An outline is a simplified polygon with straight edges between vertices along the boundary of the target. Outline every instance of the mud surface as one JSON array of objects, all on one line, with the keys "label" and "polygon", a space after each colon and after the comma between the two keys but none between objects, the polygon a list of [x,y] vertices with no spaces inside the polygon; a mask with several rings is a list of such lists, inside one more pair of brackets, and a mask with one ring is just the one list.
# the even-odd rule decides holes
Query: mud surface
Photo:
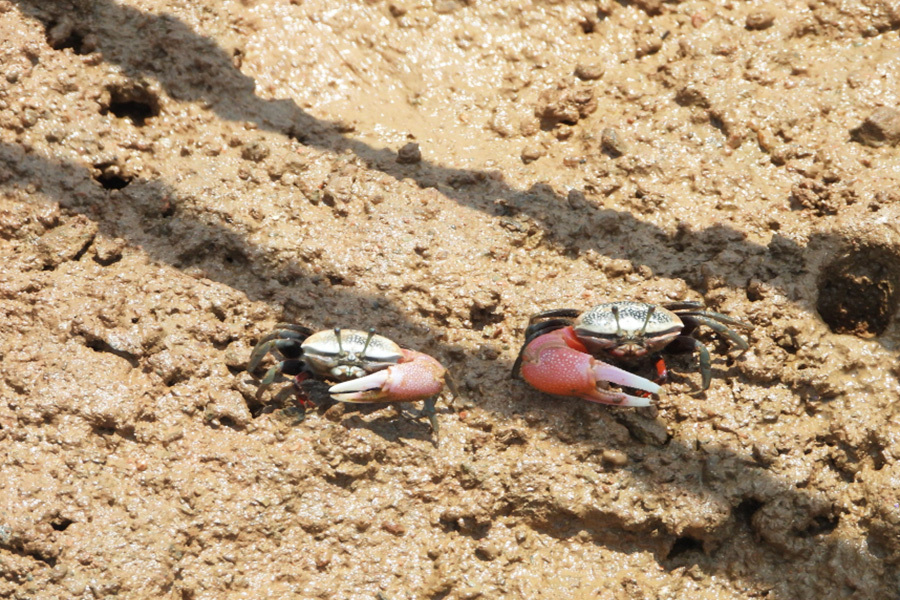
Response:
[{"label": "mud surface", "polygon": [[[783,0],[778,2],[382,0],[355,1],[0,0],[0,598],[280,598],[401,599],[544,598],[889,599],[900,594],[900,450],[898,293],[900,280],[900,10],[891,0]],[[699,334],[713,354],[713,386],[703,395],[694,356],[671,359],[672,376],[655,408],[625,409],[545,396],[508,376],[531,313],[626,299],[660,303],[687,298],[754,325],[746,354],[706,329]],[[280,320],[313,327],[374,328],[405,346],[433,354],[455,374],[466,400],[440,403],[440,446],[424,421],[407,419],[391,407],[301,412],[292,401],[255,397],[256,383],[244,370],[252,346]]]}]

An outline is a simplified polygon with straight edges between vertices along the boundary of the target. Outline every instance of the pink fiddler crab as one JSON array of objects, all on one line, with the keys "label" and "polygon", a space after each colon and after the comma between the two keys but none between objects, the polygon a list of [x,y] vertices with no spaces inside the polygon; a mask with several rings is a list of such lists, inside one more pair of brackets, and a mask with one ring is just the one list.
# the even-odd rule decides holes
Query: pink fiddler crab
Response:
[{"label": "pink fiddler crab", "polygon": [[271,353],[280,360],[265,373],[257,390],[257,398],[274,383],[289,380],[284,376],[292,376],[293,385],[279,392],[278,397],[297,395],[303,403],[308,401],[299,384],[310,377],[334,383],[327,391],[335,401],[352,403],[385,403],[425,401],[422,413],[427,416],[435,434],[439,431],[435,408],[435,398],[443,389],[446,382],[454,396],[458,395],[446,369],[435,359],[427,354],[403,348],[387,338],[376,334],[372,328],[368,332],[338,328],[316,332],[302,326],[291,324],[278,324],[274,330],[262,338],[251,353],[247,369],[252,374],[267,354]]},{"label": "pink fiddler crab", "polygon": [[[702,304],[689,301],[670,303],[662,306],[632,301],[621,301],[598,305],[584,312],[573,309],[558,309],[541,312],[531,317],[526,333],[526,340],[513,367],[513,377],[523,379],[537,389],[550,394],[577,397],[594,402],[623,406],[642,407],[651,405],[650,395],[659,393],[659,384],[600,360],[610,360],[629,365],[656,353],[698,353],[702,384],[701,392],[707,390],[712,378],[709,350],[691,335],[701,324],[724,336],[742,350],[749,349],[748,342],[728,326],[751,328],[748,324],[719,313],[703,310]],[[638,397],[609,387],[609,383],[642,391]],[[665,380],[667,370],[661,358],[657,363],[659,381]]]}]

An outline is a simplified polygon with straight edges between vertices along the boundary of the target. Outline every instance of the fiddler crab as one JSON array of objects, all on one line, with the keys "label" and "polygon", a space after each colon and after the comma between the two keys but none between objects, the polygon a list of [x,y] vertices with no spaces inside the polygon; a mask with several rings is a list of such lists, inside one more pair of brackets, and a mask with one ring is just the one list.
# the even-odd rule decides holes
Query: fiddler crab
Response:
[{"label": "fiddler crab", "polygon": [[[526,340],[513,366],[513,378],[522,378],[533,387],[550,394],[576,397],[595,402],[622,406],[645,407],[651,404],[650,395],[659,393],[660,386],[656,383],[600,360],[605,359],[629,365],[656,353],[698,353],[702,385],[701,392],[709,388],[712,376],[709,350],[691,335],[701,324],[724,336],[743,351],[749,348],[748,342],[728,326],[751,328],[748,324],[719,313],[703,310],[703,304],[689,301],[674,302],[662,306],[632,301],[620,301],[598,305],[584,312],[573,309],[558,309],[541,312],[531,317],[526,333]],[[643,391],[637,396],[609,388],[608,383]],[[663,360],[659,359],[657,367],[660,382],[666,379],[666,368]]]},{"label": "fiddler crab", "polygon": [[446,369],[435,359],[427,354],[403,348],[388,338],[376,334],[372,328],[368,332],[338,328],[316,332],[302,326],[291,324],[278,324],[274,330],[262,338],[251,353],[247,369],[252,375],[267,354],[271,353],[280,360],[266,372],[257,389],[258,399],[273,383],[289,380],[284,376],[292,376],[293,385],[280,391],[278,397],[297,395],[303,402],[307,401],[299,383],[311,377],[334,383],[327,391],[335,401],[353,403],[392,403],[425,400],[422,414],[427,416],[435,435],[439,431],[435,408],[435,398],[443,389],[446,382],[454,396],[458,395]]}]

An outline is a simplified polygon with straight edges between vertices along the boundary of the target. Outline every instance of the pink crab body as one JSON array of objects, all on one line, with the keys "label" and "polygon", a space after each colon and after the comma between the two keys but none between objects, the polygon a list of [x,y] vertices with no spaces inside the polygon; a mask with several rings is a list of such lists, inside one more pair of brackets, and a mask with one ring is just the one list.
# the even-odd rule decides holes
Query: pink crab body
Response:
[{"label": "pink crab body", "polygon": [[397,364],[362,377],[333,385],[328,391],[334,399],[345,402],[409,402],[429,398],[441,392],[445,383],[446,369],[435,359],[427,354],[407,349],[401,349],[402,356]]},{"label": "pink crab body", "polygon": [[658,385],[646,379],[596,359],[587,352],[585,347],[577,338],[572,327],[568,326],[539,336],[533,339],[522,352],[521,375],[530,385],[543,392],[561,396],[572,396],[595,402],[623,406],[645,407],[651,404],[650,399],[608,389],[609,382],[655,394],[661,389]]}]

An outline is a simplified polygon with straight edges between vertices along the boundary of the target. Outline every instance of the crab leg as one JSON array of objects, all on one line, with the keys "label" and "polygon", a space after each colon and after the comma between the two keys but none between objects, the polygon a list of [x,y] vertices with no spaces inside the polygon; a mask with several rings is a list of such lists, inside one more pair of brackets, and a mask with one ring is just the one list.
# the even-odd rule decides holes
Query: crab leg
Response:
[{"label": "crab leg", "polygon": [[[744,338],[726,326],[721,323],[722,319],[717,318],[714,320],[707,315],[688,314],[685,321],[692,320],[699,324],[703,324],[721,335],[726,337],[742,350],[749,350],[749,344]],[[732,319],[725,321],[725,323],[746,327],[750,327],[748,324]]]},{"label": "crab leg", "polygon": [[655,394],[659,392],[660,386],[646,379],[593,358],[575,336],[572,327],[565,327],[532,339],[523,352],[521,370],[522,377],[532,386],[547,393],[563,396],[573,396],[595,402],[622,406],[645,407],[651,404],[650,398],[643,398],[608,389],[609,382]]},{"label": "crab leg", "polygon": [[270,352],[277,352],[279,356],[290,359],[298,359],[302,354],[301,342],[303,341],[302,335],[292,331],[279,330],[271,333],[262,338],[252,352],[247,367],[248,372],[253,373],[259,365],[264,357]]},{"label": "crab leg", "polygon": [[697,351],[701,376],[702,380],[701,389],[697,393],[701,393],[707,390],[710,386],[712,376],[710,355],[708,350],[702,342],[690,336],[680,336],[677,340],[684,340],[685,343],[690,345]]}]

